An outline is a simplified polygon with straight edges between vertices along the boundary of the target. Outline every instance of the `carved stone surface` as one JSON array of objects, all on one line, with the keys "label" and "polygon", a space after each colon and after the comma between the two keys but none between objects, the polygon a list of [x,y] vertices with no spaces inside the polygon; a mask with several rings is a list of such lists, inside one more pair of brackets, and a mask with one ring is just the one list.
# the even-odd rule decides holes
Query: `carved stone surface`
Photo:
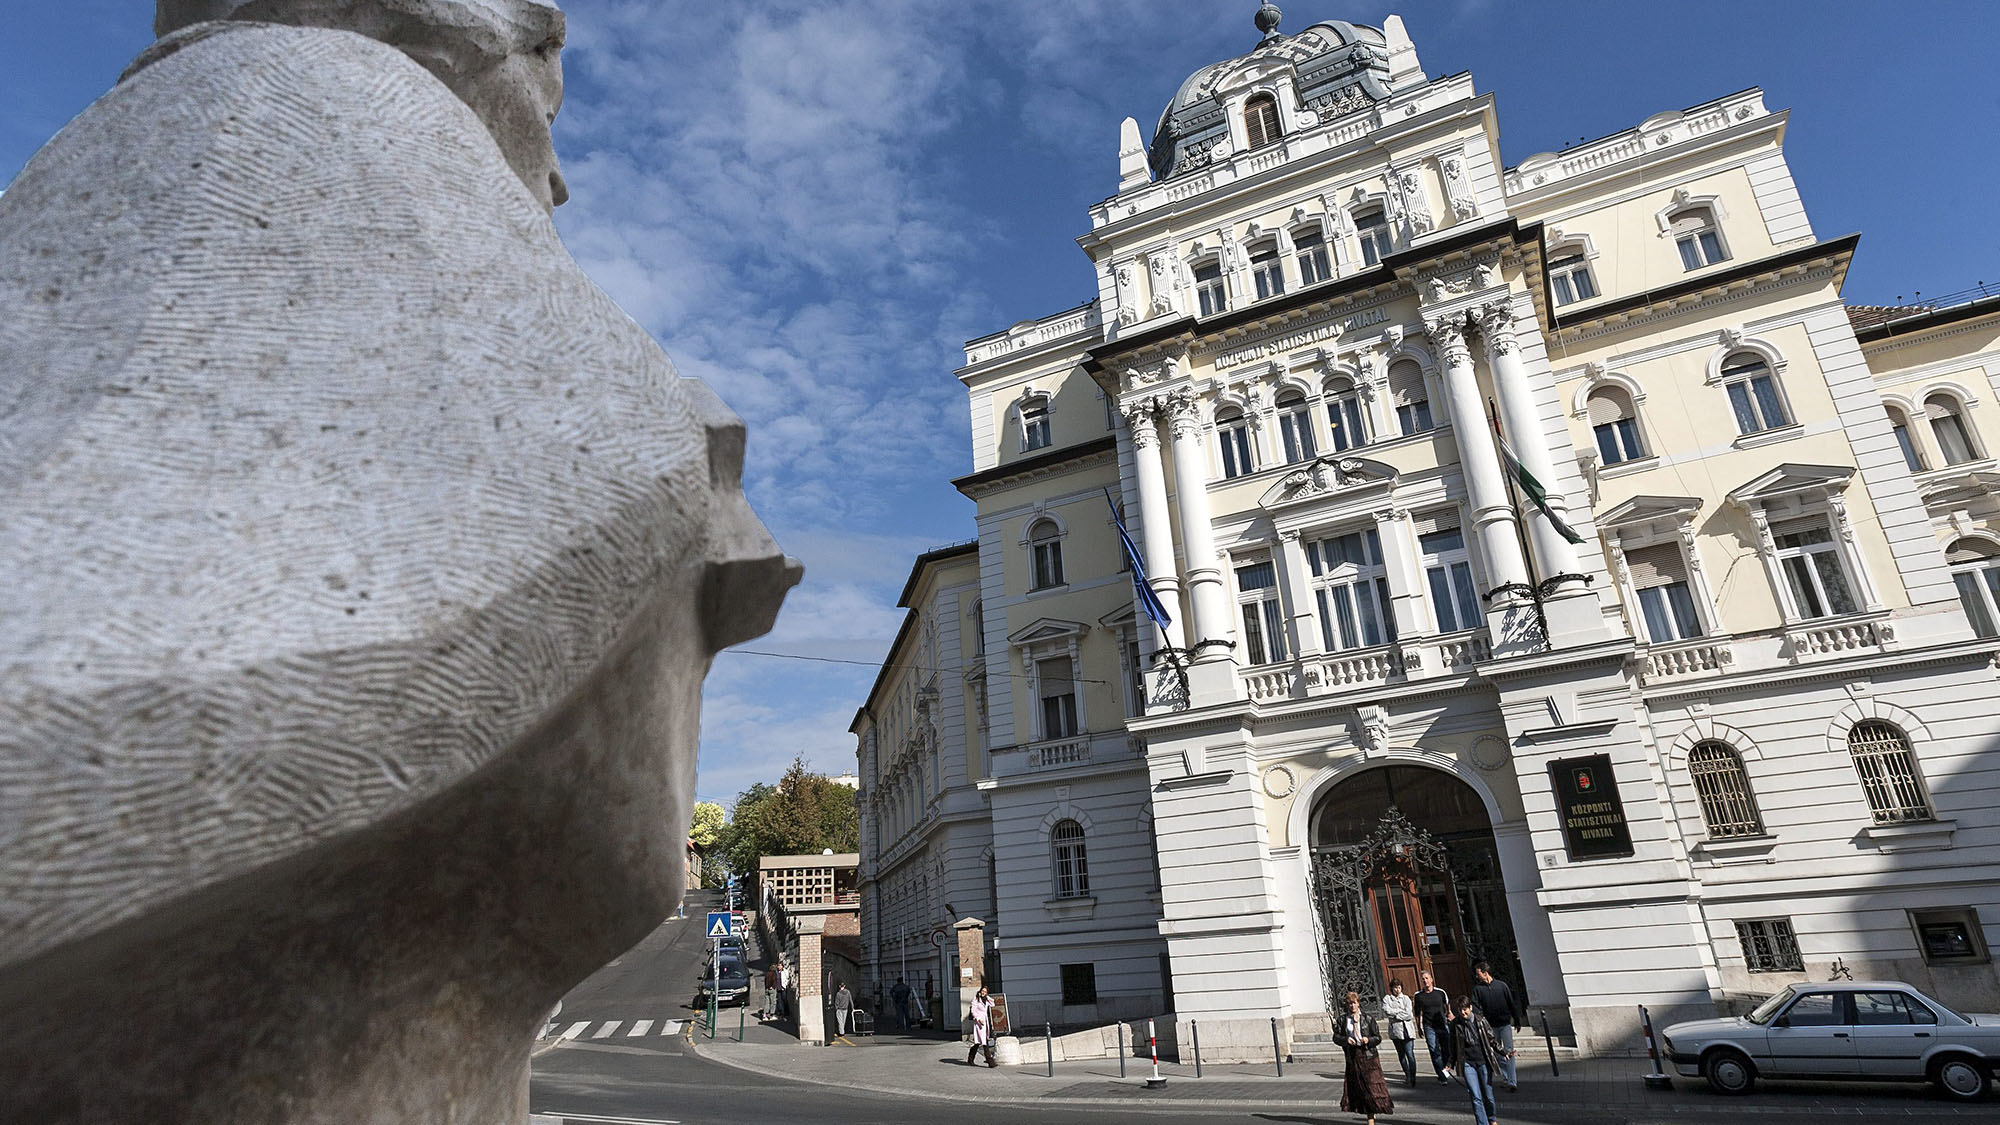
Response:
[{"label": "carved stone surface", "polygon": [[561,13],[527,0],[263,0],[162,5],[163,40],[32,160],[0,200],[0,766],[0,1120],[34,1121],[517,1122],[524,1118],[532,1033],[567,988],[650,930],[679,900],[702,684],[712,652],[765,631],[797,573],[760,527],[741,494],[742,424],[584,277],[546,216],[564,194],[546,132],[560,87]]}]

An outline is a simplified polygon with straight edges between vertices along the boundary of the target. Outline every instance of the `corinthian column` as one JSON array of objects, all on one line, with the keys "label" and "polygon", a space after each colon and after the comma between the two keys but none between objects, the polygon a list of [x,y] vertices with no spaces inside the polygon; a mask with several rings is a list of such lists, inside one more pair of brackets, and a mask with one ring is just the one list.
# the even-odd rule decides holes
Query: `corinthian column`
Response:
[{"label": "corinthian column", "polygon": [[1180,583],[1174,550],[1155,402],[1148,400],[1121,407],[1129,431],[1138,496],[1140,527],[1148,584],[1172,617],[1162,636],[1165,647],[1185,649]]},{"label": "corinthian column", "polygon": [[[1559,517],[1566,517],[1567,500],[1560,490],[1546,432],[1538,415],[1516,337],[1512,304],[1502,300],[1480,309],[1480,324],[1505,434],[1524,467],[1546,488],[1549,507]],[[1525,512],[1538,571],[1543,579],[1578,573],[1577,557],[1573,545],[1558,532],[1545,514],[1528,504]]]},{"label": "corinthian column", "polygon": [[1229,660],[1227,598],[1213,540],[1211,511],[1207,491],[1207,459],[1202,442],[1198,407],[1193,393],[1185,390],[1166,395],[1165,404],[1170,424],[1185,573],[1192,613],[1187,639],[1198,661]]},{"label": "corinthian column", "polygon": [[1472,521],[1495,588],[1527,583],[1527,573],[1495,441],[1486,421],[1461,313],[1443,318],[1426,320],[1426,329],[1442,363],[1453,428],[1472,509]]}]

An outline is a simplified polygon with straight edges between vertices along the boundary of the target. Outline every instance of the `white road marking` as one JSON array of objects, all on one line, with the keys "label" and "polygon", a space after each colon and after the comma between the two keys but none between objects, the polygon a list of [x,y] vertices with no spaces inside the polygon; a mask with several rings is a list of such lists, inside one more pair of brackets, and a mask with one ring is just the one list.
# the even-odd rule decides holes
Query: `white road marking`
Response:
[{"label": "white road marking", "polygon": [[571,1026],[559,1037],[564,1040],[574,1039],[590,1026],[592,1021],[578,1021]]},{"label": "white road marking", "polygon": [[671,1019],[663,1021],[660,1034],[663,1036],[672,1036],[677,1034],[681,1031],[684,1021]]},{"label": "white road marking", "polygon": [[592,1039],[601,1039],[612,1036],[624,1021],[614,1020],[607,1022],[592,1035]]},{"label": "white road marking", "polygon": [[600,1123],[604,1125],[679,1125],[678,1121],[663,1119],[640,1119],[579,1114],[549,1113],[545,1111],[534,1111],[540,1114],[558,1118],[566,1122],[577,1122]]},{"label": "white road marking", "polygon": [[653,1025],[655,1021],[649,1019],[636,1021],[632,1027],[627,1033],[627,1037],[640,1037],[645,1035]]}]

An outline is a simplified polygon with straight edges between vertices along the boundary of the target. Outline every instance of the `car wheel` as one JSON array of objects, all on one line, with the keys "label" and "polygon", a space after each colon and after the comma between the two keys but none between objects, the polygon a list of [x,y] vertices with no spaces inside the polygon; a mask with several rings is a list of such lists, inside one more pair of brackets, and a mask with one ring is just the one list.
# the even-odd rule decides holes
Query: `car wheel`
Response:
[{"label": "car wheel", "polygon": [[1748,1093],[1754,1085],[1755,1071],[1748,1058],[1738,1051],[1730,1049],[1718,1049],[1704,1057],[1702,1067],[1703,1075],[1712,1089],[1721,1094],[1734,1096]]},{"label": "car wheel", "polygon": [[1987,1071],[1978,1061],[1968,1057],[1953,1055],[1940,1060],[1933,1069],[1932,1079],[1947,1096],[1960,1101],[1977,1101],[1986,1095],[1989,1082]]}]

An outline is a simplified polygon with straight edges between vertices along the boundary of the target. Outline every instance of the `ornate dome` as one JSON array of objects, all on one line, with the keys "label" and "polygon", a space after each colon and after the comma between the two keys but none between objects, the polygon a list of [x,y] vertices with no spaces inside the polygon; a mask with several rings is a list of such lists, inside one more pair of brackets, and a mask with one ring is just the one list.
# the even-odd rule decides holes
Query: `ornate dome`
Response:
[{"label": "ornate dome", "polygon": [[1277,8],[1267,4],[1258,11],[1257,25],[1265,38],[1246,55],[1203,66],[1184,81],[1161,115],[1147,156],[1157,179],[1171,178],[1208,164],[1216,144],[1229,136],[1222,103],[1214,95],[1236,73],[1261,63],[1280,62],[1295,68],[1300,99],[1322,121],[1367,107],[1389,94],[1389,46],[1383,30],[1337,21],[1318,22],[1291,36],[1277,31]]}]

